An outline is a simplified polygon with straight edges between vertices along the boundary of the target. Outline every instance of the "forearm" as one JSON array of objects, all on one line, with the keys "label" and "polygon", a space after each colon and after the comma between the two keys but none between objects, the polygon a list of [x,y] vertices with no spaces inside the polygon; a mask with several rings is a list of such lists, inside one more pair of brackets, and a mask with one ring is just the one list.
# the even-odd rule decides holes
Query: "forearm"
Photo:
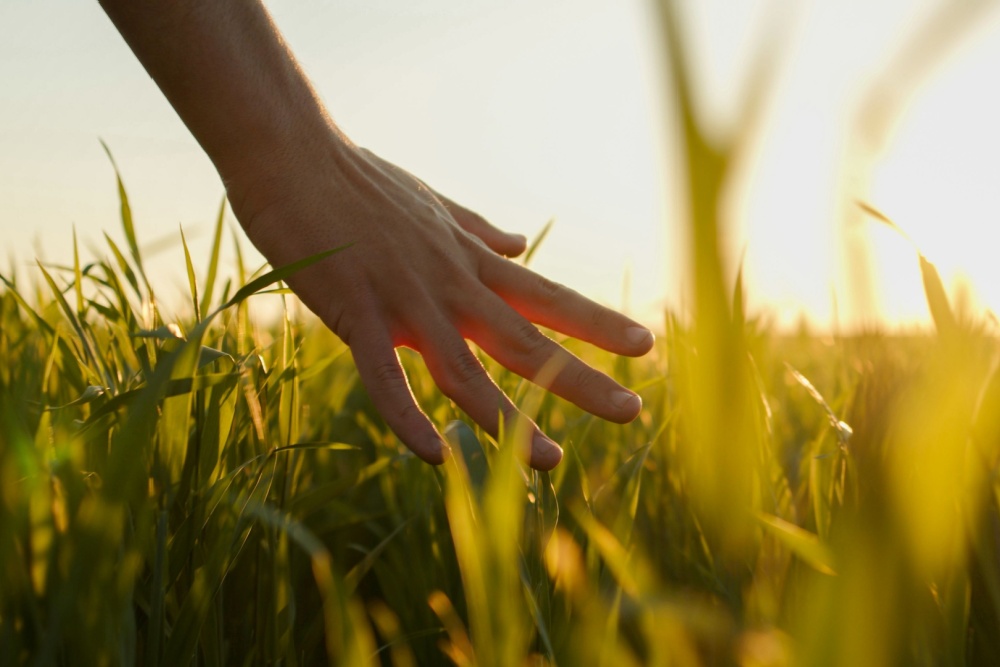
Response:
[{"label": "forearm", "polygon": [[246,173],[267,173],[275,165],[329,136],[348,144],[336,129],[261,3],[247,0],[100,0],[102,6],[130,47],[227,181]]}]

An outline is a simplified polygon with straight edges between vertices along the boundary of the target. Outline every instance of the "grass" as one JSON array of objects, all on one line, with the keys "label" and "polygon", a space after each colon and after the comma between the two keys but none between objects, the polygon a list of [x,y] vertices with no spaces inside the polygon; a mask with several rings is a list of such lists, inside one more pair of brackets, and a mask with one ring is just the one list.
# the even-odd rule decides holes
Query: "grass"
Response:
[{"label": "grass", "polygon": [[[742,283],[725,281],[718,210],[743,134],[721,144],[706,137],[696,116],[672,3],[660,5],[681,129],[691,203],[692,313],[668,313],[655,353],[641,360],[614,358],[570,340],[564,344],[642,394],[646,408],[635,423],[622,427],[597,420],[483,359],[502,387],[566,449],[564,462],[550,474],[530,471],[519,462],[517,428],[494,442],[438,393],[417,355],[402,351],[414,393],[460,454],[440,469],[423,464],[401,446],[374,411],[343,344],[314,321],[286,316],[272,326],[253,319],[247,299],[286,299],[281,280],[298,266],[252,276],[238,251],[232,278],[222,283],[223,208],[206,267],[197,267],[181,238],[191,303],[179,319],[160,312],[154,276],[147,276],[125,189],[118,179],[125,252],[108,235],[106,257],[38,267],[34,283],[3,275],[0,293],[0,663],[43,665],[455,664],[460,665],[991,665],[1000,660],[1000,351],[993,326],[951,306],[933,264],[916,252],[936,330],[911,336],[780,333],[744,311]],[[760,94],[749,96],[744,117],[755,118]],[[884,223],[896,225],[867,203],[866,211]]]},{"label": "grass", "polygon": [[[990,664],[1000,653],[1000,509],[996,470],[1000,440],[1000,383],[995,336],[951,310],[932,264],[919,258],[939,331],[934,335],[826,337],[780,334],[741,312],[741,297],[728,300],[726,325],[711,333],[671,316],[653,356],[639,360],[616,359],[570,340],[565,344],[641,392],[647,409],[626,427],[602,423],[486,361],[503,386],[566,448],[566,459],[551,475],[530,471],[517,460],[516,432],[494,443],[436,391],[417,355],[403,354],[419,401],[462,454],[443,468],[428,467],[407,452],[384,426],[360,384],[346,348],[312,319],[261,327],[251,319],[247,298],[285,299],[279,280],[297,266],[251,278],[238,260],[236,280],[216,286],[222,215],[209,265],[202,273],[189,264],[191,305],[182,321],[165,322],[141,267],[140,245],[126,224],[128,258],[109,240],[109,256],[84,265],[42,267],[30,293],[6,276],[0,298],[0,662],[7,664],[431,664],[783,665]],[[701,355],[708,335],[736,350],[722,370]],[[725,392],[705,378],[713,372],[732,380]]]}]

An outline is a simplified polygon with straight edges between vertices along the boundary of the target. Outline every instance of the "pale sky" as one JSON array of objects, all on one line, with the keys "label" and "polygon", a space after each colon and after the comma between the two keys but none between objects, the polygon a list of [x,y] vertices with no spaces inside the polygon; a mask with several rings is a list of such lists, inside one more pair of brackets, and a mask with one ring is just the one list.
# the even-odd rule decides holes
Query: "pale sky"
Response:
[{"label": "pale sky", "polygon": [[[266,3],[337,122],[357,143],[367,146],[505,228],[532,236],[552,216],[555,226],[534,268],[607,304],[621,308],[626,290],[630,312],[655,325],[664,302],[679,303],[683,255],[677,218],[680,207],[657,37],[646,0],[276,0]],[[843,160],[850,150],[848,131],[862,94],[933,2],[902,0],[770,2],[792,20],[791,38],[761,133],[733,191],[731,247],[737,256],[745,247],[750,303],[784,323],[804,315],[822,325],[834,318],[834,293],[841,321],[853,302],[841,258],[844,202],[863,195],[906,228],[951,285],[967,275],[974,293],[991,308],[1000,309],[1000,263],[993,261],[1000,222],[1000,98],[995,83],[1000,67],[1000,19],[992,11],[930,75],[912,98],[884,151],[871,164],[872,181],[858,190]],[[121,239],[113,174],[97,139],[104,138],[114,153],[131,196],[140,241],[151,245],[185,227],[197,265],[204,267],[210,226],[223,190],[212,166],[93,0],[6,0],[0,6],[0,223],[6,251],[25,278],[36,255],[58,263],[70,262],[72,227],[86,243],[102,247],[101,231]],[[687,2],[686,29],[696,57],[700,108],[719,131],[734,121],[745,67],[769,3],[706,0]],[[879,284],[874,298],[889,325],[926,319],[916,261],[906,243],[872,224],[852,232],[871,239]],[[178,241],[163,248],[153,264],[161,282],[184,289],[183,256]],[[0,257],[0,273],[11,263]]]}]

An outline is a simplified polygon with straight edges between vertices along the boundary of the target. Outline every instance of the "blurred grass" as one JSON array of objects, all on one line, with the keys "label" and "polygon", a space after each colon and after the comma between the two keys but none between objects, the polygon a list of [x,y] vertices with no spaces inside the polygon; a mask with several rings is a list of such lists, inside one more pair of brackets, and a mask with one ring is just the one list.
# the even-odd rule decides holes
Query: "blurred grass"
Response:
[{"label": "blurred grass", "polygon": [[[178,322],[165,322],[134,261],[109,248],[109,258],[41,268],[32,288],[4,276],[0,302],[0,659],[3,664],[582,664],[777,665],[992,664],[1000,655],[1000,603],[998,458],[1000,401],[996,338],[986,325],[953,314],[936,274],[925,260],[925,282],[941,331],[930,336],[822,336],[777,332],[739,310],[739,297],[724,306],[724,325],[709,333],[672,315],[653,355],[641,360],[616,359],[570,340],[567,346],[640,390],[647,409],[625,428],[601,422],[486,362],[499,381],[566,449],[566,461],[549,475],[525,469],[512,445],[493,442],[436,392],[417,355],[403,354],[417,398],[462,453],[442,469],[426,466],[402,448],[374,411],[343,345],[315,321],[254,324],[246,307],[249,294],[272,289],[287,270],[250,280],[243,270],[210,306],[196,297],[214,292],[192,264],[190,313]],[[728,369],[704,357],[710,345],[730,347]],[[204,276],[217,274],[215,251]]]},{"label": "blurred grass", "polygon": [[[401,447],[376,414],[341,343],[316,323],[284,318],[269,327],[252,326],[244,299],[286,273],[265,275],[207,308],[193,296],[212,292],[195,278],[188,319],[167,323],[142,284],[129,291],[128,267],[113,251],[110,259],[45,269],[29,303],[24,284],[6,276],[0,298],[0,475],[0,661],[4,664],[523,664],[989,664],[1000,655],[996,631],[1000,598],[997,464],[1000,405],[996,339],[981,325],[952,316],[946,335],[824,337],[779,333],[738,312],[723,333],[740,352],[726,401],[740,401],[738,409],[704,397],[703,332],[672,316],[653,356],[639,360],[615,359],[569,340],[567,346],[637,387],[648,409],[629,427],[609,425],[531,387],[487,361],[502,383],[566,448],[566,461],[549,475],[528,470],[517,460],[516,432],[500,447],[437,394],[415,354],[403,355],[419,399],[462,454],[440,470],[423,464]],[[726,488],[712,474],[744,477]],[[703,423],[718,421],[709,445]]]},{"label": "blurred grass", "polygon": [[[519,462],[516,432],[494,443],[438,394],[416,355],[404,354],[418,399],[462,454],[440,470],[423,464],[402,447],[377,416],[341,343],[314,321],[253,325],[245,300],[259,290],[271,291],[296,266],[251,279],[242,271],[211,305],[197,296],[213,294],[223,217],[202,282],[185,247],[191,302],[186,319],[164,322],[151,289],[136,280],[142,259],[116,253],[84,265],[40,267],[32,287],[5,275],[0,300],[0,577],[0,661],[4,664],[513,664],[704,665],[991,664],[998,659],[1000,495],[995,474],[1000,440],[1000,391],[996,338],[987,325],[953,313],[932,264],[920,257],[936,335],[827,337],[777,332],[741,311],[740,289],[717,310],[714,331],[670,315],[654,355],[640,360],[616,359],[570,340],[567,346],[640,390],[647,410],[625,428],[596,420],[486,361],[498,380],[566,449],[566,461],[549,475],[530,471]],[[712,345],[724,349],[729,367],[704,357]]]},{"label": "blurred grass", "polygon": [[[913,335],[780,333],[744,310],[742,280],[727,280],[718,207],[747,129],[721,144],[701,132],[675,6],[659,3],[689,179],[693,312],[668,314],[655,353],[641,360],[617,359],[571,340],[565,345],[641,393],[646,407],[637,422],[623,427],[599,421],[484,360],[500,385],[566,449],[565,461],[551,473],[530,472],[518,459],[517,429],[494,442],[440,396],[416,354],[401,353],[417,398],[460,454],[440,469],[423,464],[402,447],[377,415],[342,344],[313,320],[254,321],[247,298],[285,299],[280,281],[296,267],[250,276],[238,251],[234,277],[220,285],[224,206],[220,209],[208,265],[200,270],[180,234],[190,295],[190,309],[179,319],[164,316],[143,265],[125,188],[116,172],[127,255],[107,236],[108,254],[83,265],[77,250],[71,266],[40,265],[34,282],[0,278],[0,664],[66,665],[433,664],[484,665],[988,665],[1000,663],[1000,381],[996,333],[986,321],[954,310],[932,264],[916,250],[936,331]],[[765,49],[742,117],[755,119],[773,56]],[[901,229],[873,206],[866,212]]]}]

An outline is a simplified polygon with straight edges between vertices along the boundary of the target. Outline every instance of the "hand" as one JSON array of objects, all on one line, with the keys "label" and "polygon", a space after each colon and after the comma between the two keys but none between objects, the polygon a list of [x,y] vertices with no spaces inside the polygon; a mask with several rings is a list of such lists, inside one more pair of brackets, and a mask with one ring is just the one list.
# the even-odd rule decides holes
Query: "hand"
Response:
[{"label": "hand", "polygon": [[[420,352],[438,387],[486,431],[496,437],[501,412],[506,422],[521,415],[493,381],[465,342],[469,338],[503,366],[532,381],[548,366],[558,369],[546,388],[593,414],[621,424],[633,420],[641,410],[640,398],[542,334],[533,322],[595,344],[614,353],[637,356],[650,351],[654,336],[639,324],[507,259],[525,251],[525,237],[502,232],[474,213],[431,190],[413,176],[332,133],[329,139],[295,155],[277,156],[266,177],[259,172],[227,180],[234,211],[254,243],[275,267],[347,243],[351,247],[295,275],[288,283],[305,304],[349,346],[362,379],[377,409],[402,442],[424,461],[437,464],[447,459],[449,448],[414,399],[394,348],[404,345]],[[562,449],[533,425],[529,465],[540,470],[552,469],[562,458]]]},{"label": "hand", "polygon": [[[420,351],[437,385],[484,429],[496,436],[501,412],[506,421],[518,416],[517,410],[496,386],[464,342],[467,337],[507,368],[531,380],[547,369],[558,369],[547,388],[595,415],[620,423],[634,419],[642,408],[639,397],[579,360],[536,329],[532,321],[621,354],[640,355],[652,348],[652,333],[633,322],[504,258],[524,252],[525,239],[498,230],[473,213],[434,193],[411,175],[352,145],[337,129],[259,0],[131,2],[127,0],[100,0],[110,18],[220,171],[236,214],[253,242],[275,267],[349,243],[352,247],[310,267],[288,281],[293,290],[349,347],[374,404],[400,439],[425,462],[441,463],[450,450],[414,400],[394,349],[402,344]],[[534,427],[529,464],[548,470],[561,460],[561,449]]]}]

